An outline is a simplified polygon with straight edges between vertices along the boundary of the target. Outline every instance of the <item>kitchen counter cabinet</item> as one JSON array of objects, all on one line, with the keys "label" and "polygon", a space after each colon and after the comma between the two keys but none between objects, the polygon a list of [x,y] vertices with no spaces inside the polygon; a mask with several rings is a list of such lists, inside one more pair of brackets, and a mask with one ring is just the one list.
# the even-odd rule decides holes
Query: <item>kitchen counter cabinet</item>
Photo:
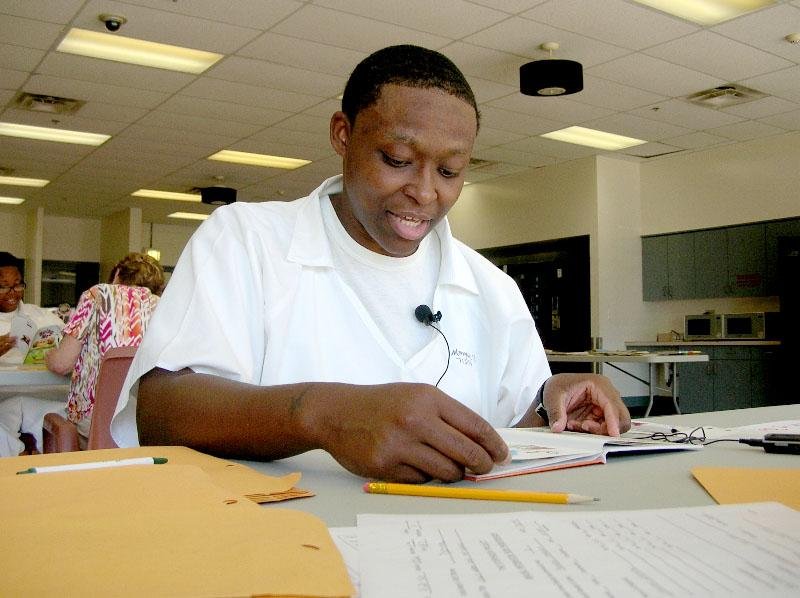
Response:
[{"label": "kitchen counter cabinet", "polygon": [[679,371],[679,405],[682,413],[690,413],[756,407],[780,403],[777,393],[777,343],[764,342],[760,344],[704,343],[645,344],[626,343],[627,349],[654,351],[674,350],[678,351],[697,350],[709,355],[709,363],[684,363]]}]

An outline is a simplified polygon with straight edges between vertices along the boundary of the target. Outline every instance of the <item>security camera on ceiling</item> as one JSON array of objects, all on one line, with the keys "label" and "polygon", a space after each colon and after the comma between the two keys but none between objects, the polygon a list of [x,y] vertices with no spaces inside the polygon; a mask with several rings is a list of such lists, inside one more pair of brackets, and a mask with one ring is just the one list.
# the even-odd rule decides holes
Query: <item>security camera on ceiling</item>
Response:
[{"label": "security camera on ceiling", "polygon": [[108,14],[105,13],[98,16],[98,19],[103,22],[107,30],[111,32],[115,32],[119,30],[121,26],[127,22],[127,19],[123,16]]}]

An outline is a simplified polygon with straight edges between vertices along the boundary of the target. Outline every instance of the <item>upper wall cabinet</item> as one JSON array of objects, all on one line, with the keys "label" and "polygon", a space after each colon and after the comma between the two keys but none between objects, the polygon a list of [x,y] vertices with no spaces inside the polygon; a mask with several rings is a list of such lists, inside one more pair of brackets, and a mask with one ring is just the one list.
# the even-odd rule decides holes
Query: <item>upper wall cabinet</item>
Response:
[{"label": "upper wall cabinet", "polygon": [[647,237],[642,237],[643,297],[646,301],[719,297],[741,297],[774,295],[778,293],[777,270],[777,249],[780,237],[800,236],[800,219],[785,220]]},{"label": "upper wall cabinet", "polygon": [[693,263],[695,254],[694,237],[690,232],[681,234],[663,235],[642,238],[643,280],[643,299],[649,301],[675,299],[684,299],[692,296],[695,284]]}]

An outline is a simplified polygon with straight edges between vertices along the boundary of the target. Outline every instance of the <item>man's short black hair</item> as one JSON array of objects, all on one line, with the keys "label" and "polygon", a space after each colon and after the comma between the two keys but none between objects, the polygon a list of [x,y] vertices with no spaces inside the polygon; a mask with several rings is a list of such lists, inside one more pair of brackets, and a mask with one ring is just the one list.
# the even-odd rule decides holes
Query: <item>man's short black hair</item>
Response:
[{"label": "man's short black hair", "polygon": [[342,101],[342,109],[352,126],[359,112],[377,102],[382,87],[387,84],[396,84],[410,87],[439,89],[468,103],[474,108],[478,124],[480,117],[474,94],[464,75],[452,61],[438,52],[414,45],[397,45],[384,48],[373,53],[358,64],[351,74],[345,88]]},{"label": "man's short black hair", "polygon": [[0,268],[5,267],[15,267],[22,272],[21,264],[22,260],[18,259],[12,254],[8,252],[0,252]]}]

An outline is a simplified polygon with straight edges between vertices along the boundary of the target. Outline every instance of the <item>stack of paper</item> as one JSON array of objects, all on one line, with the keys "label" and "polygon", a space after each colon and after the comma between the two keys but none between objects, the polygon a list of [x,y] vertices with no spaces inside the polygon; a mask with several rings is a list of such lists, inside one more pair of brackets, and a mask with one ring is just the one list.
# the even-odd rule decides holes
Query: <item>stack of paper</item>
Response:
[{"label": "stack of paper", "polygon": [[360,598],[522,597],[539,596],[598,597],[619,596],[696,596],[728,598],[733,596],[786,597],[800,595],[800,513],[776,503],[633,511],[560,513],[531,511],[514,513],[469,515],[359,515],[357,528],[339,528],[332,531],[360,585]]}]

